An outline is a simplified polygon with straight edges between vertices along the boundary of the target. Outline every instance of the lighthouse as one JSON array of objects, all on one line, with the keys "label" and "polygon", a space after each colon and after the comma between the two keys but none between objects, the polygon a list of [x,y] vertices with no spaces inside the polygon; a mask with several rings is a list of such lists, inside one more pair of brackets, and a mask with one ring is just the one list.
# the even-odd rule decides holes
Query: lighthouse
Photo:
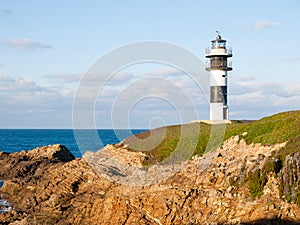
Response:
[{"label": "lighthouse", "polygon": [[216,39],[211,41],[211,46],[205,49],[205,55],[209,60],[206,70],[210,71],[210,120],[217,121],[226,121],[229,117],[227,101],[227,72],[232,70],[231,61],[229,64],[226,59],[232,57],[232,51],[230,47],[226,47],[226,40],[222,39],[222,38],[218,31],[217,34]]}]

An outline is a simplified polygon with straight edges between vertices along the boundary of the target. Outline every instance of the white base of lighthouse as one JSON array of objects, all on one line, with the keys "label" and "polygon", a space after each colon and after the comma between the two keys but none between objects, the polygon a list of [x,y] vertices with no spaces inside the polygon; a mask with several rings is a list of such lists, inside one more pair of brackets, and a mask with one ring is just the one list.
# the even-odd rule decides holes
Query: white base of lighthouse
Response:
[{"label": "white base of lighthouse", "polygon": [[215,121],[224,120],[228,120],[228,106],[227,106],[222,103],[210,103],[210,120],[217,120]]}]

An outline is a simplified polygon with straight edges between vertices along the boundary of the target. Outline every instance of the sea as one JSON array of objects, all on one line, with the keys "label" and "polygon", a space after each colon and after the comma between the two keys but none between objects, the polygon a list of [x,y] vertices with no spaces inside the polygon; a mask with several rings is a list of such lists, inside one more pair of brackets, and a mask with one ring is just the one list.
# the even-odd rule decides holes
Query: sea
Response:
[{"label": "sea", "polygon": [[135,134],[142,132],[147,131],[146,129],[100,129],[96,130],[98,135],[100,141],[91,140],[92,132],[94,135],[95,130],[76,130],[80,132],[80,150],[77,144],[73,129],[0,129],[0,151],[12,153],[17,152],[24,150],[30,150],[39,147],[56,144],[61,144],[67,147],[70,151],[76,158],[80,158],[85,151],[91,151],[95,152],[102,148],[108,144],[115,144],[120,142],[124,139]]}]

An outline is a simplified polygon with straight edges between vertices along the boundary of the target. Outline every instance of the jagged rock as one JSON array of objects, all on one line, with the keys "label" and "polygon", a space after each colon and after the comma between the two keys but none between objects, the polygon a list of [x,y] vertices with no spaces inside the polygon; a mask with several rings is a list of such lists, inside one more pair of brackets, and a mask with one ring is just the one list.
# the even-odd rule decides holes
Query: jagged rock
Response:
[{"label": "jagged rock", "polygon": [[[271,156],[271,152],[280,149],[281,144],[271,146],[253,145],[248,145],[237,137],[233,137],[224,143],[223,147],[214,152],[210,152],[202,157],[196,157],[183,163],[175,171],[171,168],[160,166],[153,166],[151,173],[151,178],[160,182],[144,185],[135,185],[130,179],[128,184],[121,183],[102,173],[106,169],[113,169],[120,172],[113,175],[122,177],[123,172],[135,172],[130,167],[140,169],[145,156],[137,152],[129,152],[120,145],[115,147],[111,146],[106,147],[102,153],[88,153],[85,159],[74,159],[63,146],[57,145],[38,148],[31,151],[11,154],[0,153],[0,179],[5,181],[0,189],[0,195],[12,206],[12,210],[6,213],[0,213],[0,223],[27,224],[232,224],[260,222],[256,224],[271,224],[279,218],[286,221],[300,221],[300,208],[295,204],[291,204],[280,198],[279,191],[280,181],[270,172],[268,181],[260,198],[254,200],[250,194],[247,186],[237,185],[247,173],[257,168],[262,168],[267,159]],[[291,173],[283,178],[285,184],[294,185],[299,182],[296,178],[299,172],[299,154],[286,159],[289,164],[284,167],[282,174]],[[160,180],[162,176],[160,168],[164,168],[164,172],[169,173],[166,179]],[[96,170],[90,163],[97,163],[102,167]],[[285,189],[290,192],[296,189]],[[117,164],[111,165],[116,160]],[[119,147],[123,149],[118,152]]]},{"label": "jagged rock", "polygon": [[[76,158],[72,155],[72,153],[64,146],[59,144],[55,144],[57,145],[46,146],[34,149],[28,152],[26,155],[27,156],[29,160],[37,160],[46,159],[57,160],[63,162],[67,162],[72,160]],[[24,151],[20,153],[20,154],[24,153]],[[14,153],[17,155],[18,155],[18,153]]]},{"label": "jagged rock", "polygon": [[296,202],[300,207],[300,152],[297,152],[292,155],[288,155],[285,160],[284,165],[280,173],[280,178],[282,195],[289,201]]},{"label": "jagged rock", "polygon": [[10,154],[2,152],[0,156],[0,163],[1,167],[0,174],[0,179],[4,179],[16,177],[27,177],[34,174],[39,172],[42,173],[46,171],[42,167],[48,168],[49,164],[66,162],[74,160],[75,158],[65,146],[58,144],[54,145],[41,147],[28,151],[29,152],[23,151],[19,152]]}]

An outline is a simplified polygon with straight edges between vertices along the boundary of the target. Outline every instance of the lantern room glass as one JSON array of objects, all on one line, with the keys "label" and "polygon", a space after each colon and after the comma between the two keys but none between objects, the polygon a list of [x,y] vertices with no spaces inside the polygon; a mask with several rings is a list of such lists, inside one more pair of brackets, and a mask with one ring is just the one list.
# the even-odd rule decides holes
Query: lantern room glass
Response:
[{"label": "lantern room glass", "polygon": [[225,48],[226,46],[226,41],[224,40],[213,40],[212,43],[212,48]]}]

